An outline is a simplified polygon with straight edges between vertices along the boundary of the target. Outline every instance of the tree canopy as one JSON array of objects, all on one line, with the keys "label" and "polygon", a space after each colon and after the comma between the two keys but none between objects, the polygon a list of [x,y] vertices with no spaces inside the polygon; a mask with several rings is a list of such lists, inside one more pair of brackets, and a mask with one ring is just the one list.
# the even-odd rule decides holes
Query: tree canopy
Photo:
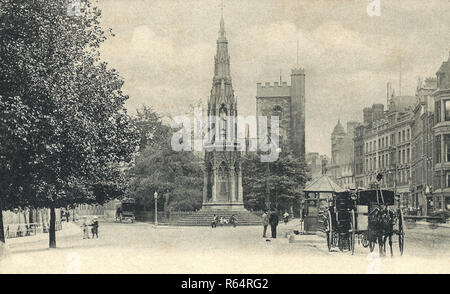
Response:
[{"label": "tree canopy", "polygon": [[266,204],[267,186],[269,193],[269,198],[272,208],[276,208],[280,210],[290,210],[291,207],[298,207],[299,202],[302,194],[301,190],[310,178],[306,163],[301,159],[294,156],[288,151],[281,152],[277,161],[273,162],[261,162],[259,153],[249,152],[243,159],[243,180],[244,204],[247,209],[256,210],[262,210],[266,209]]},{"label": "tree canopy", "polygon": [[155,191],[165,200],[158,202],[161,210],[171,207],[175,210],[193,210],[201,207],[203,182],[202,169],[202,159],[194,153],[190,152],[178,152],[173,150],[171,146],[171,139],[173,131],[170,127],[162,123],[161,119],[157,113],[153,112],[149,107],[144,106],[137,110],[137,114],[133,119],[139,130],[141,139],[139,156],[137,156],[133,166],[129,171],[129,182],[130,180],[128,195],[136,199],[138,206],[144,209],[148,209],[154,206],[153,195]]},{"label": "tree canopy", "polygon": [[12,205],[26,205],[53,208],[75,203],[102,202],[124,191],[122,166],[131,160],[138,141],[137,132],[125,110],[124,103],[129,97],[122,92],[123,81],[115,69],[110,68],[100,58],[99,47],[107,36],[100,24],[101,11],[89,0],[85,1],[79,15],[68,15],[66,0],[47,0],[25,1],[0,0],[0,79],[1,111],[8,113],[19,109],[12,120],[1,119],[2,141],[7,141],[7,148],[2,148],[2,156],[16,159],[0,167],[3,173],[10,174],[9,182],[5,183],[11,191],[18,192],[15,201],[7,201]]}]

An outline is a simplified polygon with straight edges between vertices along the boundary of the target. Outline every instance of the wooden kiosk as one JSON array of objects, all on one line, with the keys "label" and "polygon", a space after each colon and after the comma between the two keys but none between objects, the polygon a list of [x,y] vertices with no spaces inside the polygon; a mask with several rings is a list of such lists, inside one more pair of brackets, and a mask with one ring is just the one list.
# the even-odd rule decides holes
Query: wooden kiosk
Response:
[{"label": "wooden kiosk", "polygon": [[305,233],[314,233],[318,230],[319,222],[319,218],[320,212],[328,208],[328,200],[332,198],[334,193],[345,191],[337,184],[327,175],[324,174],[308,183],[303,191],[305,196],[304,207],[304,229]]}]

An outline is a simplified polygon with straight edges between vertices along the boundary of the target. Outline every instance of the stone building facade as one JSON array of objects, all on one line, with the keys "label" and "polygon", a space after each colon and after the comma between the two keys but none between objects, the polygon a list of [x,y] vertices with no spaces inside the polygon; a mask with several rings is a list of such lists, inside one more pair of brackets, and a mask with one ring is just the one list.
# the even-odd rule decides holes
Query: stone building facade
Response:
[{"label": "stone building facade", "polygon": [[280,144],[282,150],[286,148],[290,149],[295,156],[305,158],[305,72],[303,68],[297,68],[291,70],[291,84],[289,85],[285,82],[276,82],[272,85],[268,82],[263,85],[257,82],[256,107],[256,112],[257,116],[265,116],[269,118],[272,116],[278,116],[280,123]]},{"label": "stone building facade", "polygon": [[357,135],[354,139],[360,146],[361,140],[363,143],[363,156],[358,156],[359,161],[354,162],[363,166],[358,168],[364,170],[364,178],[359,172],[357,178],[358,186],[368,187],[375,181],[378,173],[384,174],[381,183],[382,187],[395,190],[401,196],[401,200],[406,207],[410,201],[411,159],[411,132],[412,108],[415,104],[417,98],[413,96],[397,96],[393,93],[388,93],[389,101],[388,109],[384,111],[384,104],[376,104],[363,110],[364,121],[362,125],[357,128]]},{"label": "stone building facade", "polygon": [[436,74],[437,78],[437,90],[432,94],[434,101],[434,111],[435,109],[434,120],[435,124],[433,128],[434,136],[434,156],[434,173],[433,198],[433,202],[434,210],[450,210],[450,55],[448,60],[443,62]]},{"label": "stone building facade", "polygon": [[416,92],[417,102],[413,110],[413,117],[411,125],[411,131],[412,135],[411,140],[411,192],[410,207],[416,211],[420,215],[427,215],[432,208],[433,162],[433,136],[434,114],[434,103],[432,93],[437,89],[436,78],[419,79]]},{"label": "stone building facade", "polygon": [[345,131],[339,119],[331,135],[331,161],[327,168],[327,174],[339,185],[344,188],[355,188],[354,167],[354,139],[355,129],[358,125],[358,122],[352,121],[347,122],[347,131]]},{"label": "stone building facade", "polygon": [[365,128],[363,124],[358,124],[355,128],[354,136],[353,140],[354,148],[354,179],[356,188],[365,186],[364,181],[364,176],[365,178],[364,171],[364,134]]},{"label": "stone building facade", "polygon": [[305,156],[305,160],[308,167],[311,175],[311,179],[314,179],[322,175],[324,166],[324,164],[326,169],[326,166],[330,160],[329,160],[328,156],[324,155],[321,155],[317,152],[307,152]]}]

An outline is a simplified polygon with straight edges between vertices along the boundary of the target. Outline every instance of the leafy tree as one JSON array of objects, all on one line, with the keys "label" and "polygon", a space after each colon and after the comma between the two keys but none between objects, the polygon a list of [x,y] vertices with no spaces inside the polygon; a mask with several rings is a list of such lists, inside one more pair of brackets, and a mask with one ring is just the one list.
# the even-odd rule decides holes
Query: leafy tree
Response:
[{"label": "leafy tree", "polygon": [[280,210],[290,210],[291,207],[297,207],[302,194],[301,189],[310,178],[307,166],[303,160],[295,157],[287,151],[280,153],[277,161],[268,163],[266,162],[261,162],[259,154],[254,152],[249,153],[244,157],[243,164],[243,180],[244,204],[248,209],[257,210],[264,210],[266,207],[266,202],[267,190],[269,193],[269,198],[272,208],[276,208]]},{"label": "leafy tree", "polygon": [[136,115],[132,119],[134,124],[137,128],[140,139],[139,140],[139,150],[144,150],[147,146],[152,146],[159,143],[166,138],[169,128],[162,123],[161,118],[151,107],[144,105],[136,110]]},{"label": "leafy tree", "polygon": [[135,164],[129,171],[130,184],[129,189],[129,196],[135,198],[138,206],[144,209],[150,209],[154,207],[154,200],[153,195],[155,191],[165,200],[158,202],[159,210],[167,210],[171,207],[176,210],[193,210],[201,207],[203,179],[201,168],[201,159],[191,152],[176,152],[171,148],[172,129],[162,123],[160,117],[149,108],[145,106],[137,111],[137,115],[134,119],[135,124],[139,126],[141,141],[141,148],[140,153],[135,160]]},{"label": "leafy tree", "polygon": [[[27,157],[29,157],[30,143],[27,139],[32,131],[30,127],[36,120],[35,112],[25,105],[19,97],[0,97],[0,142],[3,142],[0,146],[0,240],[1,244],[5,242],[5,237],[3,223],[2,210],[25,204],[17,195],[28,193],[24,188],[29,181],[27,165]],[[16,147],[21,145],[21,149]]]},{"label": "leafy tree", "polygon": [[[9,191],[18,191],[17,199],[7,198],[9,204],[50,208],[49,247],[56,247],[55,228],[55,208],[72,204],[91,202],[101,203],[122,193],[124,188],[123,165],[131,160],[137,144],[136,130],[126,113],[123,103],[129,98],[122,91],[123,81],[116,71],[100,60],[99,46],[107,38],[100,24],[101,11],[88,0],[84,0],[80,15],[71,16],[67,12],[68,1],[64,0],[36,0],[30,1],[0,0],[0,65],[0,94],[4,105],[12,104],[12,108],[24,108],[28,124],[22,139],[26,143],[17,145],[9,152],[21,156],[21,161],[2,172],[10,174],[21,181],[8,181]],[[14,125],[2,120],[2,129],[12,133]],[[8,97],[21,97],[16,101],[7,102]]]}]

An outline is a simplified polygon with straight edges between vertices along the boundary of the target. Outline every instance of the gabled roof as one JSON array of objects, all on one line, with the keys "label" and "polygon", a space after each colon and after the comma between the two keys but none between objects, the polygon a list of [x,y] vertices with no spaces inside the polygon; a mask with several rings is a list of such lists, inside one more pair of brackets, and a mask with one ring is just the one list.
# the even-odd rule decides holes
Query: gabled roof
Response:
[{"label": "gabled roof", "polygon": [[303,191],[306,192],[343,192],[344,190],[328,176],[326,175],[321,175],[321,176],[314,179],[308,183]]}]

